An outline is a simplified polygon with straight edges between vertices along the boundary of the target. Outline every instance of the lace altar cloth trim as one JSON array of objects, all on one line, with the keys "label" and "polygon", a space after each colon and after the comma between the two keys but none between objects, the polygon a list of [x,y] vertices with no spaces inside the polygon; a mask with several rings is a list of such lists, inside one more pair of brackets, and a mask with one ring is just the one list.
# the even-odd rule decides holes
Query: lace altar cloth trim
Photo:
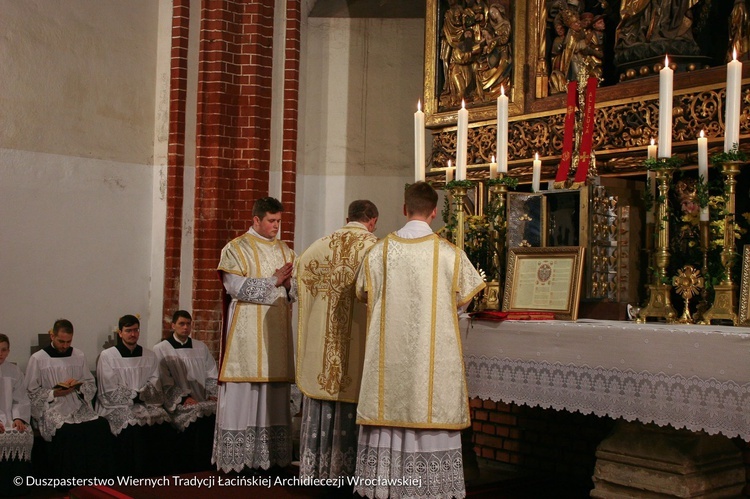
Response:
[{"label": "lace altar cloth trim", "polygon": [[515,360],[481,356],[465,356],[467,381],[470,396],[493,400],[597,415],[656,424],[662,426],[669,424],[678,429],[683,427],[692,431],[703,430],[710,434],[720,433],[730,437],[739,436],[746,441],[750,440],[750,384],[741,385],[735,382],[667,374],[553,363]]}]

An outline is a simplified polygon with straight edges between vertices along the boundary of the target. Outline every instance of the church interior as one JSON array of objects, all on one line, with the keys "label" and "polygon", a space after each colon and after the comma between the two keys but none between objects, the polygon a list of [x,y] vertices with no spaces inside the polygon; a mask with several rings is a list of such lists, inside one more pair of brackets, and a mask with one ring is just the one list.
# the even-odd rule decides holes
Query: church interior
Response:
[{"label": "church interior", "polygon": [[381,210],[375,235],[381,238],[403,226],[403,186],[423,179],[440,191],[439,212],[432,229],[463,248],[488,285],[460,322],[472,424],[462,439],[480,462],[483,483],[507,479],[508,497],[531,497],[550,486],[560,497],[740,497],[750,494],[750,185],[750,1],[741,0],[139,0],[0,0],[0,89],[0,263],[0,331],[13,339],[9,360],[23,369],[57,318],[75,323],[75,347],[84,352],[93,372],[98,355],[117,338],[117,318],[130,313],[141,319],[141,344],[151,347],[167,336],[175,309],[191,310],[194,334],[218,357],[222,324],[222,284],[216,270],[222,246],[249,228],[254,199],[270,195],[285,204],[279,237],[299,254],[312,242],[344,224],[348,203],[367,197]]}]

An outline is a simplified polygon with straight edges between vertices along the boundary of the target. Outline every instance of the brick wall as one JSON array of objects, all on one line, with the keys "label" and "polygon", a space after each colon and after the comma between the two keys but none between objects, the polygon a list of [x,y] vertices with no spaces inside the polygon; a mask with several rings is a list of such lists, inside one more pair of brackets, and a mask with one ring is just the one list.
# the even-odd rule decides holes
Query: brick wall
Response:
[{"label": "brick wall", "polygon": [[[188,21],[190,16],[200,15],[196,133],[196,176],[193,269],[193,311],[195,336],[206,342],[212,351],[218,352],[221,318],[221,284],[215,271],[222,247],[230,240],[245,232],[252,222],[252,203],[259,197],[269,195],[274,7],[274,1],[254,2],[223,0],[205,0],[199,13],[188,11],[189,0],[174,0],[171,89],[170,150],[168,170],[167,233],[165,261],[165,331],[169,328],[168,316],[179,304],[180,252],[182,233],[182,203],[184,195],[194,195],[182,192],[185,151],[185,100],[194,96],[186,96]],[[284,90],[284,129],[283,200],[287,208],[282,239],[291,240],[294,232],[294,213],[298,78],[299,68],[299,0],[289,0],[286,14],[292,13],[286,27],[287,46],[285,56],[293,55],[285,65]]]}]

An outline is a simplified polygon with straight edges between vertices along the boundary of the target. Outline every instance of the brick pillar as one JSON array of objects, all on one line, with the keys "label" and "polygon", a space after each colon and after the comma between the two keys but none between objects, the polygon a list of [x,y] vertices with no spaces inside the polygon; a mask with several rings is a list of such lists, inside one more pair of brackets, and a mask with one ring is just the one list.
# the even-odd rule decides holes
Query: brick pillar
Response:
[{"label": "brick pillar", "polygon": [[301,14],[300,0],[286,0],[286,36],[284,76],[283,107],[282,182],[282,198],[285,209],[284,223],[282,225],[281,238],[293,246],[295,223],[296,171],[298,124],[299,80],[300,52],[300,36]]},{"label": "brick pillar", "polygon": [[180,274],[183,212],[183,186],[185,151],[185,122],[187,87],[187,65],[188,43],[189,11],[190,0],[174,0],[173,5],[170,91],[170,105],[167,180],[167,205],[164,290],[163,307],[164,312],[163,323],[163,333],[169,331],[171,319],[170,312],[176,310],[179,304]]},{"label": "brick pillar", "polygon": [[216,271],[221,248],[231,239],[245,232],[251,223],[252,204],[256,198],[267,195],[269,187],[273,30],[274,1],[254,2],[222,0],[206,0],[203,5],[200,42],[198,90],[194,251],[194,301],[193,306],[196,336],[207,342],[212,351],[218,351],[221,319],[221,286]]}]

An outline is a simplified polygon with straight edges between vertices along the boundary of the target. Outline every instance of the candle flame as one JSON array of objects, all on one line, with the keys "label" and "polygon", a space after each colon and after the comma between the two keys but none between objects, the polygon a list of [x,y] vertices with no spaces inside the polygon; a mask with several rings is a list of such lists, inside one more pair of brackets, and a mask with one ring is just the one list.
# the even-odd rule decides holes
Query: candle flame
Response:
[{"label": "candle flame", "polygon": [[700,132],[700,138],[704,138],[704,132],[702,129]]},{"label": "candle flame", "polygon": [[653,138],[651,138],[650,143],[651,146],[654,146],[655,144],[655,139]]},{"label": "candle flame", "polygon": [[737,55],[736,46],[733,50],[733,60],[737,60]]},{"label": "candle flame", "polygon": [[421,100],[422,99],[418,100],[418,112],[422,111],[421,110]]},{"label": "candle flame", "polygon": [[539,161],[537,160],[539,160],[539,156],[537,152],[535,155],[535,160]]},{"label": "candle flame", "polygon": [[504,86],[505,85],[501,85],[501,95],[505,96],[503,95],[505,95]]},{"label": "candle flame", "polygon": [[667,67],[668,69],[669,65],[668,56],[665,55],[665,67]]},{"label": "candle flame", "polygon": [[462,109],[465,109],[465,102],[462,98]]},{"label": "candle flame", "polygon": [[495,163],[495,157],[493,154],[491,157],[491,163]]}]

